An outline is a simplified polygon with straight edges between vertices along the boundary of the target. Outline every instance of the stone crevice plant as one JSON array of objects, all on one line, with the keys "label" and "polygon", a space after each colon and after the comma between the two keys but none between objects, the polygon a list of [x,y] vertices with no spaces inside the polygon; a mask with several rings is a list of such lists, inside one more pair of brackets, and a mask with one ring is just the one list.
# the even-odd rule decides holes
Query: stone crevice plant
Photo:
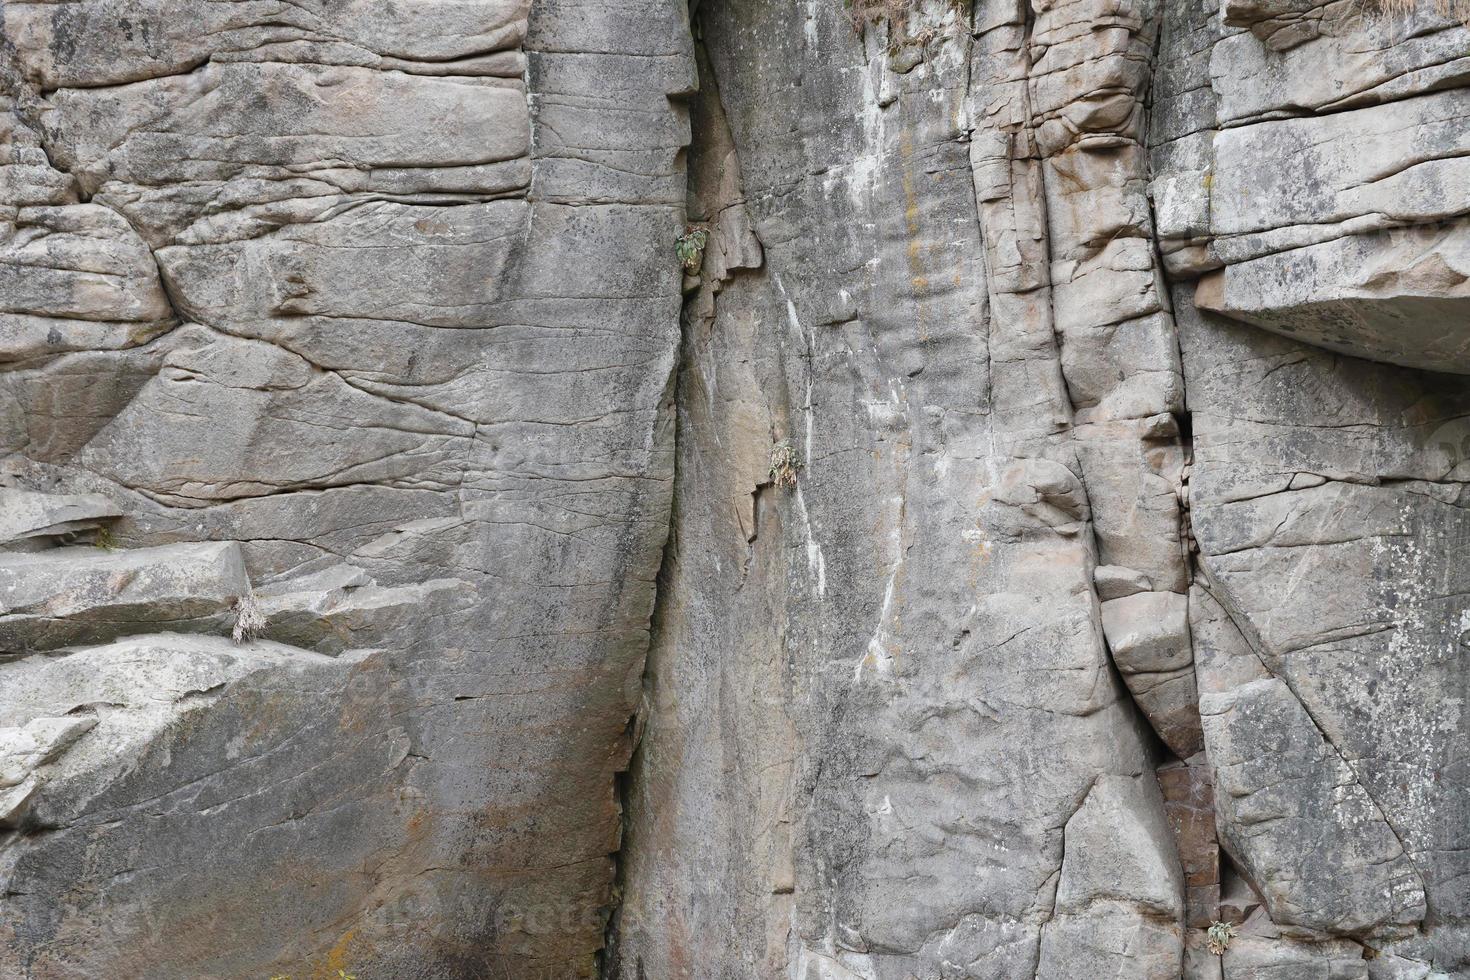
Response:
[{"label": "stone crevice plant", "polygon": [[796,451],[788,438],[776,442],[771,451],[770,474],[771,482],[778,487],[794,487],[797,482],[797,476],[802,464]]},{"label": "stone crevice plant", "polygon": [[1221,921],[1215,921],[1206,929],[1207,944],[1209,951],[1218,956],[1222,956],[1238,933],[1235,925]]},{"label": "stone crevice plant", "polygon": [[709,233],[706,228],[696,225],[688,225],[676,242],[675,251],[685,273],[689,275],[698,275],[702,267],[705,249],[708,243]]}]

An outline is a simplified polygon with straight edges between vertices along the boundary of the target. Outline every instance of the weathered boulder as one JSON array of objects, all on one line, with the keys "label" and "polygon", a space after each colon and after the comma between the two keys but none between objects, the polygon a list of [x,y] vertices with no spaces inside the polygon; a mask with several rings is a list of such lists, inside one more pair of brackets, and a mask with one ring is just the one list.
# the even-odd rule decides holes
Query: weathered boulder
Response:
[{"label": "weathered boulder", "polygon": [[1362,946],[1344,940],[1305,940],[1284,934],[1263,914],[1258,914],[1255,919],[1245,924],[1220,958],[1223,975],[1251,980],[1285,980],[1309,977],[1325,980],[1367,980],[1374,976],[1372,963],[1364,958]]},{"label": "weathered boulder", "polygon": [[1164,821],[1159,790],[1150,775],[1130,778],[1101,776],[1064,829],[1064,851],[1053,916],[1042,932],[1039,976],[1079,976],[1091,971],[1139,978],[1179,977],[1183,953],[1184,884],[1178,859]]},{"label": "weathered boulder", "polygon": [[1203,748],[1187,611],[1188,598],[1180,593],[1144,591],[1108,600],[1101,603],[1101,623],[1113,659],[1138,704],[1162,739],[1182,759],[1190,758]]},{"label": "weathered boulder", "polygon": [[35,356],[81,350],[114,349],[141,345],[176,323],[150,250],[120,215],[104,206],[87,204],[21,206],[9,217],[0,246],[0,361],[21,361]]},{"label": "weathered boulder", "polygon": [[[7,695],[0,716],[0,786],[26,790],[25,808],[16,808],[0,821],[58,828],[82,817],[91,796],[105,791],[110,783],[127,777],[136,762],[166,730],[190,712],[204,710],[228,681],[252,671],[280,664],[299,655],[309,661],[311,655],[274,644],[255,644],[246,652],[223,638],[158,634],[127,638],[102,646],[79,648],[63,656],[36,656],[0,665]],[[94,732],[85,744],[76,744],[84,735]]]},{"label": "weathered boulder", "polygon": [[96,726],[97,718],[89,716],[69,716],[60,718],[34,718],[21,727],[0,728],[0,827],[13,827],[24,819],[28,805],[37,792],[41,778],[36,771],[54,760],[84,733]]}]

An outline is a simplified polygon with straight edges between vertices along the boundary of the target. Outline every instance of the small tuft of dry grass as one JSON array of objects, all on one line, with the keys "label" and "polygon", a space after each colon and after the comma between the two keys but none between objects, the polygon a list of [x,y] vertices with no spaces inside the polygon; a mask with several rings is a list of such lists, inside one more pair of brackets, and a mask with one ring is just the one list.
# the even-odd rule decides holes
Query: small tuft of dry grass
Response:
[{"label": "small tuft of dry grass", "polygon": [[[911,15],[917,11],[923,0],[842,0],[855,32],[859,37],[864,35],[867,27],[885,22],[889,25],[891,39],[897,40],[907,33]],[[973,0],[944,0],[947,7],[953,11],[963,24],[968,24]],[[909,36],[908,41],[922,45],[927,45],[942,37],[934,27],[927,27]],[[943,37],[954,36],[946,33]]]},{"label": "small tuft of dry grass", "polygon": [[915,0],[843,0],[855,31],[862,34],[868,26],[887,20],[890,24],[902,24],[915,5]]},{"label": "small tuft of dry grass", "polygon": [[798,473],[802,465],[798,454],[789,439],[782,439],[773,446],[770,465],[770,479],[775,487],[795,487]]},{"label": "small tuft of dry grass", "polygon": [[1470,26],[1470,0],[1364,0],[1365,7],[1375,12],[1394,16],[1411,14],[1418,10],[1432,8],[1437,14],[1454,16],[1462,22]]},{"label": "small tuft of dry grass", "polygon": [[252,592],[235,598],[233,609],[236,618],[232,632],[233,641],[237,644],[254,641],[260,637],[268,625],[268,620]]}]

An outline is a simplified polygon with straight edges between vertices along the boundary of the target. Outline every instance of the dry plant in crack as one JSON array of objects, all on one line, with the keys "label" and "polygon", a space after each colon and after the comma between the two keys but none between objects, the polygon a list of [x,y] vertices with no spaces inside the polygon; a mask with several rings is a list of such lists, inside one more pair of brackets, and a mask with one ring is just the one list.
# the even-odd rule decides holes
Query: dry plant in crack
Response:
[{"label": "dry plant in crack", "polygon": [[236,617],[232,633],[233,640],[236,644],[254,641],[263,633],[269,622],[252,592],[236,598],[232,607]]},{"label": "dry plant in crack", "polygon": [[[885,21],[895,30],[906,26],[910,14],[919,6],[920,0],[842,0],[856,34],[863,35],[867,27]],[[948,6],[967,22],[971,0],[947,0]],[[932,28],[927,28],[911,39],[926,44],[935,39],[939,34]],[[927,31],[928,37],[919,36]]]},{"label": "dry plant in crack", "polygon": [[862,35],[866,27],[886,20],[891,24],[900,24],[905,21],[909,12],[915,6],[915,0],[843,0],[855,31]]},{"label": "dry plant in crack", "polygon": [[1431,8],[1437,13],[1443,15],[1452,15],[1470,26],[1470,0],[1364,0],[1365,7],[1376,12],[1391,15],[1400,15],[1409,14],[1421,9]]},{"label": "dry plant in crack", "polygon": [[794,487],[797,482],[797,474],[802,465],[798,455],[789,439],[782,439],[773,446],[770,467],[770,479],[776,487]]}]

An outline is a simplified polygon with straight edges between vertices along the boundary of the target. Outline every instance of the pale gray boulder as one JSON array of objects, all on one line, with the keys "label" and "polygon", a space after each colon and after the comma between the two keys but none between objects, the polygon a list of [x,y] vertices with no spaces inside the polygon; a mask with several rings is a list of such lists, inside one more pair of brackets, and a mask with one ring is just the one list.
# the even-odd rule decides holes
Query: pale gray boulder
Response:
[{"label": "pale gray boulder", "polygon": [[[268,228],[326,217],[356,195],[433,194],[488,196],[523,189],[528,173],[523,159],[530,149],[530,116],[521,80],[486,77],[442,78],[350,66],[265,62],[204,65],[196,71],[112,87],[61,88],[49,101],[43,118],[57,162],[75,176],[83,189],[116,208],[155,248],[182,234],[188,237],[246,237]],[[237,204],[221,215],[220,198]]]},{"label": "pale gray boulder", "polygon": [[96,204],[20,207],[7,224],[0,255],[0,360],[13,361],[70,350],[113,349],[140,345],[167,330],[175,322],[151,253],[120,215]]},{"label": "pale gray boulder", "polygon": [[0,827],[11,828],[24,820],[28,807],[38,793],[43,777],[36,771],[54,760],[74,742],[97,724],[97,718],[87,715],[32,719],[22,726],[0,728]]},{"label": "pale gray boulder", "polygon": [[1463,156],[1470,96],[1464,88],[1413,96],[1393,103],[1316,116],[1266,121],[1222,130],[1213,140],[1213,179],[1209,186],[1211,233],[1224,240],[1214,246],[1231,263],[1285,247],[1298,247],[1356,231],[1454,217],[1470,209]]},{"label": "pale gray boulder", "polygon": [[[234,541],[267,622],[263,631],[334,654],[267,657],[127,751],[130,774],[89,796],[48,781],[29,812],[54,832],[6,840],[3,974],[89,977],[104,972],[165,977],[304,975],[333,955],[349,974],[439,978],[492,971],[590,977],[598,967],[620,829],[614,774],[625,765],[670,504],[672,399],[686,118],[678,102],[691,88],[690,38],[683,5],[586,2],[283,3],[133,1],[5,6],[3,74],[15,111],[3,204],[92,217],[94,235],[63,255],[84,271],[124,255],[128,275],[94,297],[31,280],[2,298],[74,305],[100,327],[23,334],[0,377],[0,441],[15,485],[61,493],[104,492],[127,509],[116,536],[139,548]],[[161,329],[123,335],[117,283],[166,303]],[[168,602],[147,603],[120,631],[156,630]],[[101,936],[80,960],[68,954],[76,935]],[[239,657],[274,648],[269,639],[241,644]],[[66,642],[105,639],[89,626]]]},{"label": "pale gray boulder", "polygon": [[[6,217],[11,219],[20,208],[43,206],[56,206],[81,203],[76,180],[70,175],[57,170],[52,166],[39,133],[22,118],[18,103],[11,92],[0,95],[0,188],[3,192]],[[27,102],[23,94],[20,103]]]},{"label": "pale gray boulder", "polygon": [[460,476],[452,461],[467,451],[474,432],[473,423],[439,411],[376,397],[291,352],[260,341],[245,340],[192,325],[181,332],[158,372],[109,423],[94,434],[77,457],[79,463],[121,484],[158,499],[185,506],[300,489],[369,483],[411,486],[456,486]]},{"label": "pale gray boulder", "polygon": [[1320,978],[1324,980],[1368,980],[1372,975],[1372,962],[1364,957],[1363,946],[1340,940],[1305,940],[1285,934],[1264,915],[1259,914],[1241,928],[1241,934],[1232,940],[1220,960],[1223,976],[1253,980],[1296,980],[1300,978]]},{"label": "pale gray boulder", "polygon": [[1141,709],[1162,738],[1181,760],[1190,758],[1203,748],[1187,612],[1188,596],[1173,592],[1147,591],[1112,599],[1101,603],[1101,621],[1112,658]]},{"label": "pale gray boulder", "polygon": [[229,680],[297,656],[308,660],[314,655],[273,644],[253,644],[247,652],[225,638],[158,634],[126,638],[107,645],[75,649],[64,656],[37,656],[0,665],[7,696],[0,712],[0,783],[17,798],[24,791],[24,803],[0,818],[9,825],[57,826],[81,816],[81,811],[66,812],[68,807],[84,806],[89,796],[105,792],[114,781],[126,778],[140,754],[188,713],[205,709]]},{"label": "pale gray boulder", "polygon": [[33,104],[24,95],[19,99],[0,93],[0,363],[22,362],[72,351],[124,349],[143,345],[177,324],[151,250],[121,215],[97,203],[81,201],[81,190],[73,175],[56,169],[42,140]]}]

